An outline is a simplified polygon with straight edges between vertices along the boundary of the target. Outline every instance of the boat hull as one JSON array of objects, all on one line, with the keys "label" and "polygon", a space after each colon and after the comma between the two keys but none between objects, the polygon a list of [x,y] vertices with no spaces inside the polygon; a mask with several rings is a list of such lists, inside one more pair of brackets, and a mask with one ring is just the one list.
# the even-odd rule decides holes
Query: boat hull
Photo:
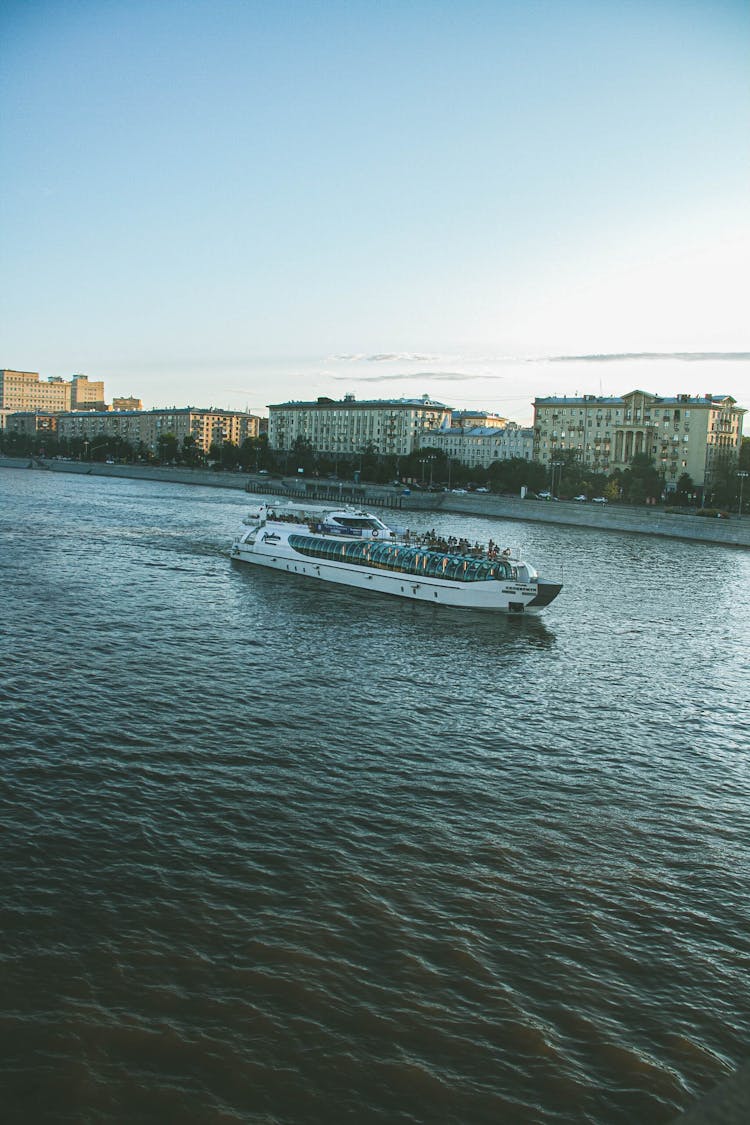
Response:
[{"label": "boat hull", "polygon": [[380,569],[376,570],[320,559],[313,559],[295,554],[281,542],[270,546],[257,543],[236,543],[232,549],[232,557],[235,561],[295,575],[317,581],[321,581],[429,604],[504,613],[537,612],[548,605],[562,588],[558,584],[535,582],[524,583],[512,580],[468,583],[455,582]]}]

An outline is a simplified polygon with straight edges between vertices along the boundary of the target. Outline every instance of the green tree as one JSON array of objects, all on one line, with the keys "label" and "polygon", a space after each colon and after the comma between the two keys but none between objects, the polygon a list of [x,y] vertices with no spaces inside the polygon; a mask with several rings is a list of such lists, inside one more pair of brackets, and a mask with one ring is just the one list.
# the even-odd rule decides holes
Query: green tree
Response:
[{"label": "green tree", "polygon": [[228,470],[233,470],[239,466],[240,454],[239,447],[233,442],[225,439],[222,443],[220,454],[221,468]]},{"label": "green tree", "polygon": [[515,493],[520,495],[521,488],[525,487],[534,492],[542,490],[546,481],[546,469],[541,463],[528,461],[522,458],[511,458],[507,460],[496,461],[491,464],[488,471],[488,480],[493,491],[503,493]]},{"label": "green tree", "polygon": [[745,471],[750,471],[750,437],[743,437],[739,453],[738,464],[738,469]]},{"label": "green tree", "polygon": [[292,467],[295,472],[301,468],[307,476],[315,472],[316,464],[316,454],[311,442],[299,435],[294,440],[292,446],[291,457]]},{"label": "green tree", "polygon": [[608,479],[605,473],[601,472],[590,471],[585,475],[583,486],[583,490],[587,496],[592,497],[605,495]]},{"label": "green tree", "polygon": [[201,463],[202,459],[202,454],[197,439],[194,434],[186,434],[183,439],[182,444],[182,458],[188,466],[194,467]]},{"label": "green tree", "polygon": [[[559,474],[555,490],[556,495],[566,498],[579,494],[583,491],[586,471],[580,460],[577,450],[565,450],[555,455],[555,460],[562,463],[559,468]],[[552,479],[551,475],[549,483],[551,488]]]},{"label": "green tree", "polygon": [[634,504],[642,504],[647,500],[660,498],[663,492],[664,484],[663,478],[657,470],[653,460],[648,454],[640,453],[634,455],[628,468],[619,474],[619,484],[623,498],[626,502]]},{"label": "green tree", "polygon": [[[446,454],[443,450],[436,447],[425,446],[414,450],[408,455],[400,459],[399,468],[402,477],[415,480],[426,485],[446,482],[448,475],[448,466]],[[452,466],[455,481],[459,478],[455,475],[460,472],[462,467],[454,459]]]},{"label": "green tree", "polygon": [[722,450],[715,457],[712,464],[707,489],[709,506],[728,507],[736,503],[739,494],[738,457],[734,450]]},{"label": "green tree", "polygon": [[159,460],[163,463],[171,463],[177,460],[179,449],[179,443],[177,438],[172,432],[167,432],[159,435],[157,442],[157,448]]},{"label": "green tree", "polygon": [[674,494],[674,500],[677,504],[686,505],[693,503],[695,496],[695,487],[691,476],[687,473],[682,473],[677,482]]},{"label": "green tree", "polygon": [[263,438],[257,437],[246,437],[241,444],[239,452],[239,463],[246,472],[256,472],[266,467],[264,455],[267,451],[267,437],[263,434]]},{"label": "green tree", "polygon": [[369,442],[363,448],[361,456],[361,474],[362,480],[373,482],[379,482],[381,470],[380,462],[380,458],[373,443]]}]

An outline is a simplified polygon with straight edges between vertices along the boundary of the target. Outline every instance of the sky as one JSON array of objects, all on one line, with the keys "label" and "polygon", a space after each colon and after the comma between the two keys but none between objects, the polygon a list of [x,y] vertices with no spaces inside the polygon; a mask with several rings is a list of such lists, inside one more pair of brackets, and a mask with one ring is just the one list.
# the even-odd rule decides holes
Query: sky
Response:
[{"label": "sky", "polygon": [[534,397],[554,394],[727,393],[750,409],[750,6],[737,0],[346,0],[210,0],[5,0],[0,13],[0,365],[68,379],[78,371],[105,382],[105,396],[136,395],[147,408],[171,405],[220,406],[265,413],[269,403],[347,394],[373,399],[429,394],[455,408],[477,407],[528,422]]}]

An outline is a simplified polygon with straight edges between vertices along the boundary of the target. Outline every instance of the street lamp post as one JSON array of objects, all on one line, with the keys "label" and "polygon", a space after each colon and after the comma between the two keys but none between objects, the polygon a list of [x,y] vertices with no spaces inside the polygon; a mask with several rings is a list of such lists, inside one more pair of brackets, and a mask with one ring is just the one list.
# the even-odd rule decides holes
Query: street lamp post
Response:
[{"label": "street lamp post", "polygon": [[[550,463],[551,471],[552,469],[551,480],[551,484],[550,491],[553,498],[555,494],[555,470],[563,467],[564,462],[557,460]],[[558,480],[558,489],[559,487],[559,478]]]},{"label": "street lamp post", "polygon": [[748,472],[743,470],[739,470],[736,475],[740,478],[739,506],[738,513],[741,519],[742,513],[742,502],[744,479],[748,477]]}]

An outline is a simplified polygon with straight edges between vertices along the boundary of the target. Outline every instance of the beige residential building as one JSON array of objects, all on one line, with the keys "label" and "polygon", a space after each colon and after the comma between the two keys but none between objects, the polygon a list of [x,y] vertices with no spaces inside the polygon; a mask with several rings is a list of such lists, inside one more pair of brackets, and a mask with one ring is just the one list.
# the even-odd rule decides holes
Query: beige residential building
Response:
[{"label": "beige residential building", "polygon": [[479,427],[490,428],[505,428],[509,423],[507,418],[487,411],[469,410],[452,411],[452,426],[467,429]]},{"label": "beige residential building", "polygon": [[56,436],[60,414],[56,412],[35,411],[9,412],[5,424],[6,432],[21,434],[28,436],[50,435]]},{"label": "beige residential building", "polygon": [[308,442],[316,452],[337,456],[354,455],[371,447],[377,454],[405,456],[425,443],[427,434],[450,420],[451,409],[425,395],[412,399],[357,401],[353,395],[346,395],[342,401],[324,397],[309,402],[289,402],[269,406],[268,435],[271,448],[278,451],[290,451],[298,437]]},{"label": "beige residential building", "polygon": [[731,396],[719,395],[662,397],[635,389],[620,398],[606,398],[590,395],[579,398],[544,398],[534,400],[534,458],[546,465],[562,454],[573,450],[581,463],[594,470],[606,473],[627,468],[635,454],[647,454],[664,475],[667,490],[673,491],[681,475],[687,473],[698,488],[710,484],[712,468],[719,454],[739,455],[744,411]]},{"label": "beige residential building", "polygon": [[90,382],[87,376],[80,374],[74,374],[71,381],[71,410],[77,410],[106,409],[104,397],[104,381],[98,381]]},{"label": "beige residential building", "polygon": [[93,443],[97,437],[105,438],[118,437],[127,441],[136,449],[141,442],[151,453],[157,453],[160,436],[172,434],[181,445],[187,435],[195,437],[197,448],[208,454],[211,445],[229,441],[239,446],[245,439],[258,436],[260,419],[254,415],[238,411],[172,407],[168,409],[156,409],[148,411],[127,411],[73,412],[62,415],[58,423],[58,437],[67,439],[80,438]]},{"label": "beige residential building", "polygon": [[84,374],[75,374],[69,382],[59,377],[51,377],[45,382],[40,381],[39,373],[1,369],[0,374],[0,407],[21,411],[59,411],[105,409],[104,381],[90,381]]},{"label": "beige residential building", "polygon": [[112,406],[112,411],[143,411],[143,404],[141,399],[131,396],[127,397],[113,397]]},{"label": "beige residential building", "polygon": [[506,422],[505,427],[489,426],[452,426],[425,435],[423,445],[440,449],[451,459],[473,468],[488,468],[493,462],[517,458],[532,461],[534,446],[534,430],[530,427],[520,427],[516,423]]},{"label": "beige residential building", "polygon": [[65,382],[61,377],[51,377],[45,382],[41,382],[38,373],[5,369],[0,369],[0,408],[18,411],[69,411],[72,407],[72,382]]}]

